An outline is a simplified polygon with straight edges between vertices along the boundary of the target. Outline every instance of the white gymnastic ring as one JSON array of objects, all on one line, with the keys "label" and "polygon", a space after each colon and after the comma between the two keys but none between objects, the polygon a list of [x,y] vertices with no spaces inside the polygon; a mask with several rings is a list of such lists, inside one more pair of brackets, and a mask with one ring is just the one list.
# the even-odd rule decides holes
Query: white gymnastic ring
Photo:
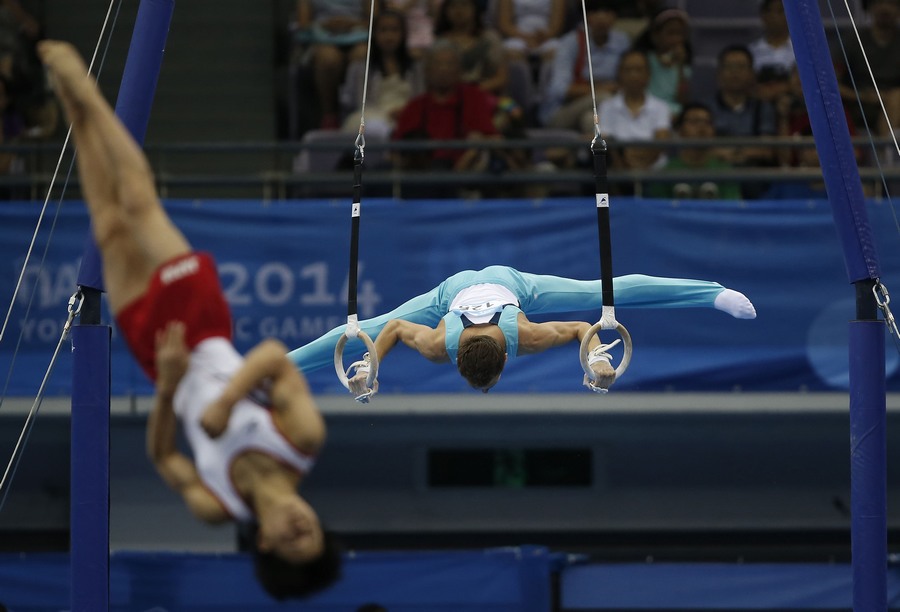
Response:
[{"label": "white gymnastic ring", "polygon": [[[370,361],[370,369],[366,381],[367,388],[372,389],[377,378],[379,363],[374,343],[366,333],[360,330],[357,335],[364,343],[369,353]],[[334,355],[334,364],[337,375],[340,381],[345,388],[349,390],[349,381],[343,365],[343,351],[348,339],[348,335],[342,335],[339,339],[336,345]]]},{"label": "white gymnastic ring", "polygon": [[[580,362],[583,369],[589,380],[595,381],[596,376],[588,363],[590,351],[590,343],[593,337],[598,334],[603,328],[602,321],[593,325],[585,335],[581,343],[580,354]],[[621,361],[615,371],[616,380],[623,375],[629,366],[632,354],[632,340],[630,335],[626,328],[620,323],[616,322],[615,331],[619,334],[623,341],[624,353]]]}]

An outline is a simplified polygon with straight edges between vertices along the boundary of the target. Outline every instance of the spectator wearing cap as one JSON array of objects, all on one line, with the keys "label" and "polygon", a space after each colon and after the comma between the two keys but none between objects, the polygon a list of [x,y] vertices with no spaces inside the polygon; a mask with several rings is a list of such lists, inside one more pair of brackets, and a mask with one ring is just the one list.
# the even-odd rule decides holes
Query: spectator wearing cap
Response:
[{"label": "spectator wearing cap", "polygon": [[673,116],[680,112],[682,104],[687,101],[690,93],[689,88],[692,71],[693,52],[690,40],[689,19],[688,14],[678,9],[664,9],[654,16],[647,29],[635,40],[634,46],[647,54],[650,64],[650,75],[649,92],[667,103]]}]

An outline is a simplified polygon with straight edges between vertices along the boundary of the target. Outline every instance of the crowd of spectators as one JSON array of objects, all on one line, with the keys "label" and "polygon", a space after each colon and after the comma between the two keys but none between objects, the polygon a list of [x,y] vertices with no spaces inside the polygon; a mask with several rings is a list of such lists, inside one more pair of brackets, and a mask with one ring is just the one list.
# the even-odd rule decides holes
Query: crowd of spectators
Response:
[{"label": "crowd of spectators", "polygon": [[[381,0],[377,2],[366,106],[367,133],[394,140],[473,140],[519,138],[543,130],[569,130],[589,139],[594,134],[594,89],[601,133],[610,145],[611,168],[625,170],[657,170],[804,167],[810,162],[794,149],[772,146],[772,138],[810,135],[782,0],[757,0],[759,28],[747,30],[747,39],[724,44],[716,56],[714,84],[697,85],[690,13],[664,0],[586,0],[584,17],[581,0]],[[358,131],[365,73],[364,32],[370,0],[298,0],[298,41],[305,46],[304,58],[313,76],[313,92],[319,112],[316,130]],[[868,22],[861,35],[889,115],[900,118],[900,0],[867,0]],[[532,163],[531,153],[473,148],[393,155],[386,161],[401,169],[525,169]],[[855,45],[847,44],[847,55],[835,48],[834,59],[852,133],[864,122],[877,137],[890,134],[869,79],[855,84],[863,100],[859,109],[850,75],[860,79],[869,72]],[[735,183],[687,183],[656,186],[652,193],[691,193],[695,197],[735,197]],[[761,138],[760,145],[692,147],[679,152],[678,139]],[[590,164],[589,156],[576,153],[540,156],[543,171]],[[743,182],[740,197],[762,197],[772,185]]]},{"label": "crowd of spectators", "polygon": [[[36,55],[36,44],[43,34],[40,22],[23,7],[18,0],[0,0],[0,145],[15,145],[56,136],[59,125],[59,110],[55,98],[49,90],[42,66]],[[22,175],[27,170],[25,157],[12,150],[0,151],[0,175]],[[0,196],[10,197],[18,193],[16,189],[5,187],[0,189]]]}]

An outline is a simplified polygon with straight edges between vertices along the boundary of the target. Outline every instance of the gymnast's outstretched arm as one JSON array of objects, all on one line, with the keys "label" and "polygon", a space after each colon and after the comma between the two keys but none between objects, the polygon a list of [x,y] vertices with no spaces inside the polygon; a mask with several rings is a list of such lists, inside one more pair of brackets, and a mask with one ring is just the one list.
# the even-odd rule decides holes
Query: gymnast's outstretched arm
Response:
[{"label": "gymnast's outstretched arm", "polygon": [[404,320],[394,319],[385,326],[374,343],[379,360],[383,360],[387,353],[399,342],[415,350],[428,360],[437,363],[446,363],[450,361],[446,348],[444,323],[442,320],[434,330],[428,326],[412,323]]},{"label": "gymnast's outstretched arm", "polygon": [[[363,320],[359,322],[360,329],[376,342],[376,349],[381,357],[381,349],[378,345],[378,340],[384,329],[391,321],[400,320],[431,328],[438,326],[444,313],[439,306],[437,287],[428,293],[412,298],[391,311],[373,318]],[[335,346],[340,338],[345,332],[346,326],[342,325],[333,329],[322,336],[303,346],[288,353],[288,358],[303,371],[308,372],[332,365]],[[356,351],[365,351],[362,341],[355,339],[350,339],[344,350],[344,355],[349,355]],[[390,346],[396,345],[396,340]]]},{"label": "gymnast's outstretched arm", "polygon": [[[394,318],[385,325],[375,341],[375,349],[379,360],[382,364],[385,357],[399,342],[413,349],[430,361],[437,363],[446,363],[450,361],[446,348],[444,323],[443,319],[435,329],[422,325]],[[369,370],[356,371],[358,372],[349,380],[350,391],[358,396],[366,391],[367,387],[366,382]]]}]

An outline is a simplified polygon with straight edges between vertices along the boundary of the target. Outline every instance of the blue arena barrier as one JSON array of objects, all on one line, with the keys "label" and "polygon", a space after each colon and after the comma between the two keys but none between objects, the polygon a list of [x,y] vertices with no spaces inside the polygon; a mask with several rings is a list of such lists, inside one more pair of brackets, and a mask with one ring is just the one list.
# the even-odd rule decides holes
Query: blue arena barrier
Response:
[{"label": "blue arena barrier", "polygon": [[[198,612],[212,610],[219,612],[265,612],[269,610],[301,610],[305,612],[347,612],[374,601],[395,612],[549,612],[551,608],[551,574],[563,559],[541,547],[518,547],[477,551],[437,552],[361,552],[347,555],[341,580],[330,589],[301,602],[279,603],[268,597],[254,581],[251,558],[243,554],[201,554],[121,552],[111,555],[110,578],[110,612],[146,610],[157,612]],[[68,609],[69,557],[64,554],[6,555],[0,555],[0,600],[12,612],[32,612]]]},{"label": "blue arena barrier", "polygon": [[[771,563],[762,564],[690,563],[649,563],[645,564],[597,564],[568,567],[562,571],[560,609],[566,612],[635,609],[676,610],[820,610],[851,609],[853,592],[851,568],[849,564]],[[888,603],[891,610],[900,605],[900,568],[892,567],[888,573]]]},{"label": "blue arena barrier", "polygon": [[[111,555],[110,604],[111,612],[140,611],[168,612],[301,610],[305,612],[352,612],[365,603],[379,603],[392,612],[573,612],[592,610],[824,610],[849,609],[852,596],[851,567],[843,563],[628,563],[590,564],[571,562],[574,558],[539,547],[527,546],[479,551],[365,552],[347,554],[343,578],[331,589],[302,602],[277,603],[266,596],[254,581],[249,557],[242,554],[198,554],[151,552],[118,552]],[[61,553],[0,554],[0,601],[12,612],[55,612],[68,609],[69,556]],[[888,568],[888,608],[900,608],[900,567]],[[556,596],[551,586],[557,573],[560,587]]]}]

